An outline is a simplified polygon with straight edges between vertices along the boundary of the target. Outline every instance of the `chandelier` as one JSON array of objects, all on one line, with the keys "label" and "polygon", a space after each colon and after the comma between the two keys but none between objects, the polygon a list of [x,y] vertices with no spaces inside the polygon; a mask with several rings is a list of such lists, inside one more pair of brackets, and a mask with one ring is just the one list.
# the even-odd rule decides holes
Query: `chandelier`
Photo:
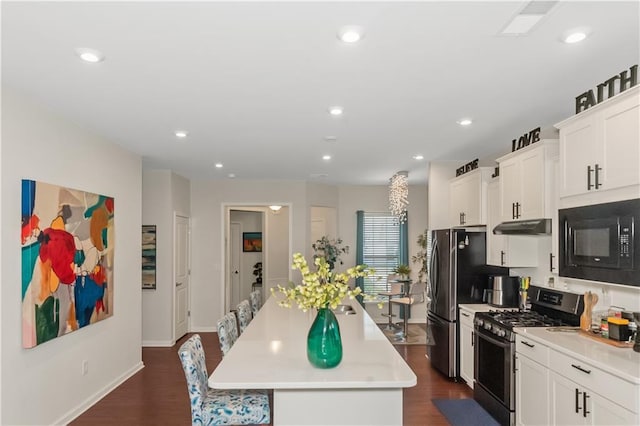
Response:
[{"label": "chandelier", "polygon": [[408,171],[399,171],[390,178],[389,193],[389,208],[391,213],[398,218],[400,223],[404,223],[407,218],[408,194]]}]

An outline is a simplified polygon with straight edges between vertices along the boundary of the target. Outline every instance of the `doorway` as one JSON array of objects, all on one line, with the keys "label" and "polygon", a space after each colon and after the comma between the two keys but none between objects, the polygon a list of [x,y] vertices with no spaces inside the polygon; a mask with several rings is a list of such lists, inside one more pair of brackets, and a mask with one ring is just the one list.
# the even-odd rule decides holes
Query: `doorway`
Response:
[{"label": "doorway", "polygon": [[176,214],[174,220],[174,280],[175,284],[174,291],[174,341],[176,341],[186,334],[189,328],[189,315],[190,261],[189,257],[190,237],[190,218]]},{"label": "doorway", "polygon": [[[224,207],[226,211],[225,236],[225,283],[223,287],[224,295],[224,313],[234,309],[240,301],[248,299],[251,291],[260,290],[263,302],[270,296],[270,288],[279,285],[286,285],[289,281],[289,267],[291,255],[291,246],[290,237],[291,233],[290,206],[284,206],[277,212],[272,211],[267,205],[229,205]],[[260,250],[256,251],[254,245],[247,243],[250,238],[259,238]]]}]

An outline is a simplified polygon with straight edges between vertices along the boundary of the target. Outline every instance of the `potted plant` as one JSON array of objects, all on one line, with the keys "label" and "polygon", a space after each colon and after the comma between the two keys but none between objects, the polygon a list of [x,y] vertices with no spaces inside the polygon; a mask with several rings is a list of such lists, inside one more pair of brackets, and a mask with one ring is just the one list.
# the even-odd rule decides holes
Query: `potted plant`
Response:
[{"label": "potted plant", "polygon": [[257,286],[261,286],[262,284],[262,262],[258,262],[254,264],[253,269],[253,274],[256,278],[255,279],[254,285]]},{"label": "potted plant", "polygon": [[393,272],[398,275],[404,280],[408,280],[411,273],[411,269],[408,265],[404,264],[400,264],[394,268]]},{"label": "potted plant", "polygon": [[324,236],[311,245],[314,251],[314,260],[321,257],[325,259],[329,267],[329,270],[334,270],[336,263],[344,264],[343,263],[339,256],[349,253],[349,246],[342,246],[343,242],[341,238],[334,239],[330,239],[326,236]]},{"label": "potted plant", "polygon": [[418,236],[417,243],[421,249],[412,257],[412,263],[419,264],[417,265],[421,267],[418,271],[418,282],[425,282],[424,278],[426,278],[427,273],[428,261],[427,256],[428,234],[429,232],[426,228],[423,233]]}]

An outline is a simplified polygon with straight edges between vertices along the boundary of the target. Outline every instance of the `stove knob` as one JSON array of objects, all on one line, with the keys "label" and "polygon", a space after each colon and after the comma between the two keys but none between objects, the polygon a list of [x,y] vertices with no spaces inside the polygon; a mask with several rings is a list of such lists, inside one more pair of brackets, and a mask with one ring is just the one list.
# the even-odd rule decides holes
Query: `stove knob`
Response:
[{"label": "stove knob", "polygon": [[485,322],[481,319],[476,319],[476,323],[478,326],[482,326],[484,323]]},{"label": "stove knob", "polygon": [[506,334],[505,330],[501,329],[499,329],[496,334],[501,337],[504,337]]},{"label": "stove knob", "polygon": [[484,328],[487,330],[491,330],[492,328],[491,324],[490,323],[486,323],[485,325],[484,323]]}]

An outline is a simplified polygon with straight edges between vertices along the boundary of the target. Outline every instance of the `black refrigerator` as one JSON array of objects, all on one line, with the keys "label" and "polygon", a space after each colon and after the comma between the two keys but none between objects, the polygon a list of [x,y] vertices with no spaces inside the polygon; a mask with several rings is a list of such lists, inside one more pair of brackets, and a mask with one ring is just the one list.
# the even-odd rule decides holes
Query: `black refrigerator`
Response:
[{"label": "black refrigerator", "polygon": [[509,275],[508,269],[486,265],[486,235],[485,230],[459,229],[432,230],[430,267],[428,280],[430,301],[427,313],[427,354],[432,366],[450,378],[459,378],[459,349],[458,304],[483,303],[483,294],[488,284],[488,275]]}]

